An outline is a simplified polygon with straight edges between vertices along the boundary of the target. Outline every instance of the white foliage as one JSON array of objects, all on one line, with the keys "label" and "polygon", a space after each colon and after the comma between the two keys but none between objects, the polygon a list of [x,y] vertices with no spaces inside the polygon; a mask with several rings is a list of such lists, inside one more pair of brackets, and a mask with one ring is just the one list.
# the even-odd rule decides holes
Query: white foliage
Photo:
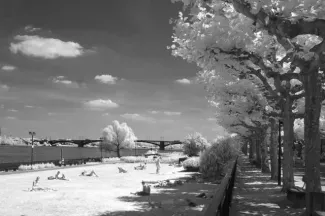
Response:
[{"label": "white foliage", "polygon": [[201,133],[196,132],[192,134],[189,134],[185,139],[183,147],[184,151],[184,153],[190,156],[198,156],[199,152],[203,151],[205,149],[210,146],[210,145],[205,137],[203,137]]},{"label": "white foliage", "polygon": [[135,143],[134,142],[137,138],[134,134],[133,130],[125,123],[121,123],[121,125],[117,120],[113,120],[112,125],[108,125],[105,129],[104,127],[102,134],[104,138],[104,141],[119,148],[129,148],[133,147]]}]

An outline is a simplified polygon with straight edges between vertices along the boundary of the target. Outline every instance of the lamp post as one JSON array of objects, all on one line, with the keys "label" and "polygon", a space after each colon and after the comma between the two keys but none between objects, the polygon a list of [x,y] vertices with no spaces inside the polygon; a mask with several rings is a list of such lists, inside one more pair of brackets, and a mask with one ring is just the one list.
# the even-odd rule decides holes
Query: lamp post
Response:
[{"label": "lamp post", "polygon": [[281,141],[281,129],[282,121],[279,120],[279,126],[278,130],[279,128],[278,135],[278,184],[280,187],[281,183],[281,156],[282,152]]},{"label": "lamp post", "polygon": [[100,138],[101,142],[100,144],[101,158],[101,162],[103,162],[102,149],[104,141],[104,137],[102,137]]},{"label": "lamp post", "polygon": [[34,142],[34,136],[37,134],[34,132],[29,132],[29,135],[33,136],[32,137],[32,144],[31,148],[32,146],[31,151],[31,169],[33,169],[32,165],[33,167],[33,156]]}]

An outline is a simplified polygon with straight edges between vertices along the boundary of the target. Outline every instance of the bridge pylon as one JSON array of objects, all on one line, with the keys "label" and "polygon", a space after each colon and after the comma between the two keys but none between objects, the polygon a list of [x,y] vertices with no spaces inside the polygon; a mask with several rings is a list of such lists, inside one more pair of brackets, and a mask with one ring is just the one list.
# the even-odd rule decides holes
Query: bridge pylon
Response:
[{"label": "bridge pylon", "polygon": [[159,148],[159,150],[165,150],[165,142],[164,141],[160,141]]}]

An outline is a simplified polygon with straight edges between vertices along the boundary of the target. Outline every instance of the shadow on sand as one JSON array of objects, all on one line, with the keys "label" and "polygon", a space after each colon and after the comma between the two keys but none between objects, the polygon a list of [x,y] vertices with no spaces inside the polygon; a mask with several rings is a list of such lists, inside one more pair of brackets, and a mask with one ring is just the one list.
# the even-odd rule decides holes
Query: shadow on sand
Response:
[{"label": "shadow on sand", "polygon": [[[137,209],[132,211],[114,212],[104,212],[94,216],[138,216],[142,215],[147,216],[164,216],[181,215],[196,216],[203,215],[204,212],[202,211],[205,205],[210,203],[212,199],[211,198],[218,186],[217,184],[207,183],[197,183],[193,178],[189,177],[179,178],[177,179],[187,181],[189,182],[183,184],[183,185],[167,188],[152,188],[152,192],[150,196],[136,196],[132,195],[128,196],[124,196],[117,198],[126,203],[124,205],[136,205]],[[205,192],[208,198],[199,198],[195,196],[199,194]],[[191,201],[197,205],[191,207],[189,204]]]}]

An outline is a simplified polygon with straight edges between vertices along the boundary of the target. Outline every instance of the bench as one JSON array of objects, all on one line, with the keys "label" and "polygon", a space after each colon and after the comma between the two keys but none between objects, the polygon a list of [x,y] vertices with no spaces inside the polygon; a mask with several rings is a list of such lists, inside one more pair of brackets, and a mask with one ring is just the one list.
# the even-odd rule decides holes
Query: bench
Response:
[{"label": "bench", "polygon": [[293,202],[294,206],[294,207],[301,208],[305,207],[306,203],[305,198],[305,191],[303,190],[299,190],[295,188],[290,188],[287,192],[287,199],[292,202]]},{"label": "bench", "polygon": [[188,159],[188,157],[181,157],[183,158],[179,158],[179,164],[182,164],[180,163]]}]

